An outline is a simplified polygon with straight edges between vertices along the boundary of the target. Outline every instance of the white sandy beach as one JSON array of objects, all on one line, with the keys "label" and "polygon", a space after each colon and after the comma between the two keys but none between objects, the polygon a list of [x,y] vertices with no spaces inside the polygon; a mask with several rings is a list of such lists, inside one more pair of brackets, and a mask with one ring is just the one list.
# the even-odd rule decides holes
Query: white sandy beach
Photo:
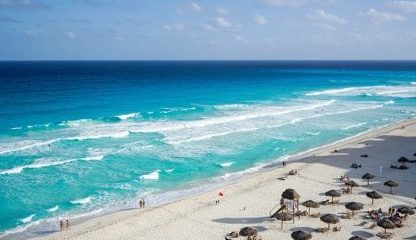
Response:
[{"label": "white sandy beach", "polygon": [[[144,239],[148,240],[169,239],[195,239],[202,240],[223,239],[226,233],[247,226],[256,226],[262,239],[290,239],[291,232],[301,229],[312,232],[313,239],[347,239],[355,235],[371,239],[379,239],[375,234],[385,231],[379,227],[370,228],[371,220],[359,227],[367,210],[382,208],[385,212],[390,206],[405,205],[416,208],[416,163],[406,163],[411,169],[403,170],[391,169],[390,164],[400,165],[396,161],[401,155],[411,159],[416,159],[413,155],[416,151],[416,120],[410,120],[375,131],[322,148],[289,162],[286,168],[272,168],[267,171],[245,176],[237,182],[222,188],[158,207],[125,211],[96,218],[74,226],[70,230],[51,234],[37,239],[86,239],[90,240],[123,239]],[[345,204],[352,201],[364,203],[364,209],[350,219],[340,219],[341,232],[316,233],[312,230],[328,226],[317,218],[308,217],[296,218],[295,223],[286,222],[282,231],[278,220],[269,218],[271,209],[279,204],[282,192],[288,188],[294,188],[300,195],[300,202],[311,199],[319,202],[330,198],[323,195],[326,191],[345,187],[338,177],[345,174],[361,185],[354,189],[352,194],[342,194],[339,204],[323,206],[310,212],[333,213],[341,216],[346,213]],[[416,215],[409,216],[403,228],[390,230],[394,235],[393,239],[416,239]],[[364,193],[373,190],[381,192],[384,199],[375,200],[374,206]],[[400,186],[393,189],[393,194],[389,194],[389,189],[382,184],[388,180],[396,180]],[[369,186],[361,177],[366,171],[376,175]],[[290,170],[297,170],[300,175],[288,176],[287,180],[279,180],[278,178],[286,175]],[[362,168],[354,169],[349,166],[354,162],[362,164]],[[378,176],[380,165],[383,166],[382,177]],[[224,192],[224,197],[218,198],[219,191]],[[359,157],[363,154],[369,154],[368,158]],[[216,199],[220,199],[220,205],[215,204]],[[301,206],[301,210],[307,209]],[[338,152],[334,153],[335,148]]]}]

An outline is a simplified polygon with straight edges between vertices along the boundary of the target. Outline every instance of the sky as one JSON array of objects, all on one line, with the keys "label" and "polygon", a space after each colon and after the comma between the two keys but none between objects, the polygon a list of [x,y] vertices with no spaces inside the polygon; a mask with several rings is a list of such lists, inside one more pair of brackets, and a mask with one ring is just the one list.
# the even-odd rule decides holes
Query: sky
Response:
[{"label": "sky", "polygon": [[416,0],[211,0],[88,0],[0,0],[0,60],[251,60],[263,59],[268,60],[350,59],[360,60],[369,59],[416,59]]}]

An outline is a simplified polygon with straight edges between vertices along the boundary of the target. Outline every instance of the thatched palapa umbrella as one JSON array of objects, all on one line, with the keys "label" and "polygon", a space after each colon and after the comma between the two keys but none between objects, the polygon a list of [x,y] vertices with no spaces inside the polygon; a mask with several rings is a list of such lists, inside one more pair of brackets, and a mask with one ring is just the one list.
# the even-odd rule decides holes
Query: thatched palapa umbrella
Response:
[{"label": "thatched palapa umbrella", "polygon": [[348,239],[350,240],[365,240],[367,239],[358,236],[354,236],[350,238]]},{"label": "thatched palapa umbrella", "polygon": [[407,161],[408,163],[409,161],[410,160],[405,157],[401,156],[398,160],[398,162],[402,164],[403,167]]},{"label": "thatched palapa umbrella", "polygon": [[[298,204],[299,202],[300,195],[293,189],[286,189],[282,194],[281,196],[285,199],[291,200],[292,201],[293,211],[293,224],[294,222],[295,210],[295,206],[294,202],[296,201]],[[300,219],[300,214],[299,217]]]},{"label": "thatched palapa umbrella", "polygon": [[375,175],[368,173],[367,173],[363,175],[362,178],[363,179],[367,180],[367,185],[369,185],[369,181],[374,178],[375,178]]},{"label": "thatched palapa umbrella", "polygon": [[351,194],[352,192],[353,187],[359,187],[359,185],[355,182],[351,180],[346,182],[345,181],[345,185],[346,185],[351,188]]},{"label": "thatched palapa umbrella", "polygon": [[354,211],[362,210],[364,205],[360,203],[356,202],[352,202],[348,203],[344,206],[349,210],[351,210],[353,215],[354,215]]},{"label": "thatched palapa umbrella", "polygon": [[404,207],[400,207],[397,211],[397,212],[407,215],[411,215],[415,214],[415,211],[411,208],[407,206],[402,206]]},{"label": "thatched palapa umbrella", "polygon": [[322,216],[321,215],[320,220],[328,224],[328,229],[330,229],[330,224],[335,224],[339,222],[339,217],[333,214],[326,214]]},{"label": "thatched palapa umbrella", "polygon": [[240,228],[239,234],[242,236],[252,236],[257,235],[257,229],[256,229],[252,227],[245,227],[241,229]]},{"label": "thatched palapa umbrella", "polygon": [[387,181],[383,184],[386,186],[390,187],[390,194],[392,194],[392,188],[394,187],[398,187],[399,185],[398,183],[392,180],[388,180],[390,181]]},{"label": "thatched palapa umbrella", "polygon": [[289,221],[293,220],[293,216],[286,212],[281,212],[275,215],[276,219],[280,220],[281,222],[281,229],[283,229],[283,222],[285,221]]},{"label": "thatched palapa umbrella", "polygon": [[297,240],[308,240],[312,238],[312,235],[311,234],[301,230],[293,232],[292,231],[291,237],[292,239]]},{"label": "thatched palapa umbrella", "polygon": [[386,229],[393,229],[395,228],[395,224],[387,218],[384,218],[377,222],[377,224],[378,226],[384,228],[386,234]]},{"label": "thatched palapa umbrella", "polygon": [[304,202],[301,204],[309,209],[309,216],[310,214],[310,209],[313,208],[318,208],[320,207],[319,203],[312,200],[309,200]]},{"label": "thatched palapa umbrella", "polygon": [[341,197],[341,192],[336,190],[331,190],[325,193],[326,196],[330,196],[332,199],[332,201],[330,202],[334,203],[334,197]]},{"label": "thatched palapa umbrella", "polygon": [[379,193],[375,191],[371,191],[373,192],[368,192],[367,191],[366,196],[372,199],[372,206],[374,203],[374,199],[380,199],[384,197]]}]

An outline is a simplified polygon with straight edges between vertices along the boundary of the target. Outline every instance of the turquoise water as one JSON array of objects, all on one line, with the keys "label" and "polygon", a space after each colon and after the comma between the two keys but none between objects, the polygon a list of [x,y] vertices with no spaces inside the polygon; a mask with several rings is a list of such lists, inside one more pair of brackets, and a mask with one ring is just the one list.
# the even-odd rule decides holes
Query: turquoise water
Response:
[{"label": "turquoise water", "polygon": [[156,205],[193,192],[188,188],[198,186],[201,192],[212,184],[223,184],[247,173],[257,171],[270,162],[378,127],[416,116],[416,62],[1,62],[0,68],[0,230],[6,238],[24,238],[56,230],[57,219],[61,217],[75,219],[136,206],[137,198],[146,198],[149,205]]}]

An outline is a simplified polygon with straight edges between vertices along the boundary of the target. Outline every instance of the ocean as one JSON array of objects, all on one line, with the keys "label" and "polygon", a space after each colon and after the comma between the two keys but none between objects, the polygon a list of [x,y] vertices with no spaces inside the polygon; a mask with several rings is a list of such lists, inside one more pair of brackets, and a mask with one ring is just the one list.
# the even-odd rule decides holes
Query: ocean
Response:
[{"label": "ocean", "polygon": [[4,238],[23,239],[57,230],[58,219],[82,219],[137,206],[137,199],[145,198],[150,207],[200,192],[232,181],[301,152],[403,120],[416,117],[416,61],[153,61],[47,62],[0,62],[0,230]]}]

